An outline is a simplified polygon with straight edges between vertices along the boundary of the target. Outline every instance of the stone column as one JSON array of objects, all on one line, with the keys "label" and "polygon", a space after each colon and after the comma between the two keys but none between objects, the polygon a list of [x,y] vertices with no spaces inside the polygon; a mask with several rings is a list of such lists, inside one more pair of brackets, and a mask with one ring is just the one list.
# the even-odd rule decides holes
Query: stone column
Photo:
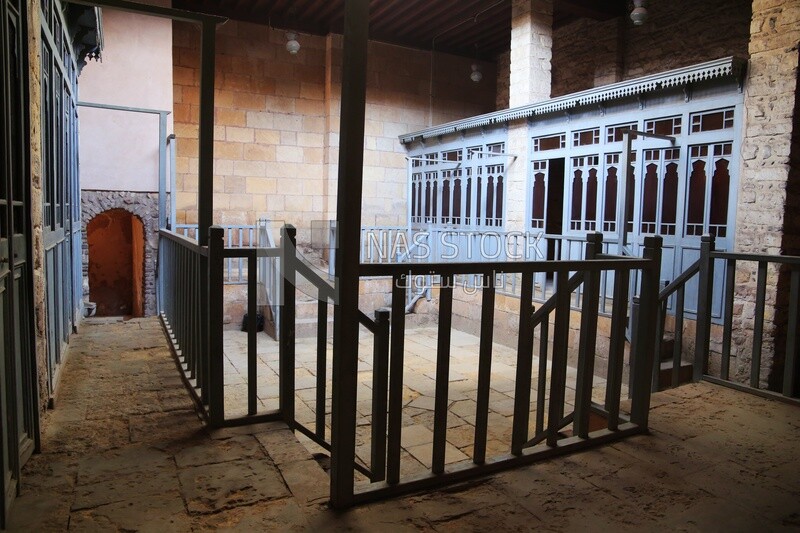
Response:
[{"label": "stone column", "polygon": [[42,198],[42,141],[40,125],[41,121],[41,42],[40,0],[29,0],[27,8],[29,77],[30,145],[30,178],[31,190],[30,201],[32,233],[33,301],[35,316],[35,347],[39,397],[39,406],[42,411],[46,408],[49,395],[49,388],[47,370],[47,315],[44,258]]},{"label": "stone column", "polygon": [[[549,99],[551,90],[551,73],[553,0],[512,0],[512,26],[511,37],[509,106],[514,107]],[[508,152],[518,156],[513,162],[509,158],[508,175],[507,220],[506,229],[510,231],[522,231],[526,230],[525,215],[527,193],[528,143],[527,124],[523,119],[509,124],[508,141]]]},{"label": "stone column", "polygon": [[[745,88],[744,106],[746,111],[736,222],[735,248],[739,252],[757,252],[773,254],[797,252],[797,224],[792,223],[792,212],[797,210],[797,196],[791,194],[798,184],[798,170],[791,167],[793,126],[797,124],[798,70],[798,43],[800,39],[800,6],[794,0],[753,0],[751,30],[749,46],[750,60]],[[740,376],[747,375],[750,362],[756,286],[756,264],[747,263],[738,265],[734,317],[734,349],[739,362],[731,368]],[[766,385],[773,367],[773,355],[778,354],[777,367],[782,366],[778,360],[782,360],[780,337],[776,335],[780,320],[774,320],[781,277],[777,269],[770,269],[767,278],[767,303],[761,371],[762,386]]]}]

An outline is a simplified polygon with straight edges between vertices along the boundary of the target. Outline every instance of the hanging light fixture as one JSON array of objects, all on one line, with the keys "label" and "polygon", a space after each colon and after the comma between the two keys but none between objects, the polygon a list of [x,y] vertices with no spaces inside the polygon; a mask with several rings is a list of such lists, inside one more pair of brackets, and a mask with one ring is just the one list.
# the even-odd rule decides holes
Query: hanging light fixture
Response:
[{"label": "hanging light fixture", "polygon": [[293,55],[297,54],[301,47],[300,43],[297,41],[297,37],[296,33],[292,32],[287,32],[286,35],[287,40],[286,45],[286,49],[289,53]]},{"label": "hanging light fixture", "polygon": [[477,83],[481,81],[483,77],[483,74],[481,73],[479,65],[475,63],[474,62],[471,66],[472,71],[470,75],[470,79],[474,82]]},{"label": "hanging light fixture", "polygon": [[648,16],[647,10],[644,6],[645,0],[633,0],[634,8],[631,13],[630,17],[634,25],[639,26],[643,24],[647,20]]}]

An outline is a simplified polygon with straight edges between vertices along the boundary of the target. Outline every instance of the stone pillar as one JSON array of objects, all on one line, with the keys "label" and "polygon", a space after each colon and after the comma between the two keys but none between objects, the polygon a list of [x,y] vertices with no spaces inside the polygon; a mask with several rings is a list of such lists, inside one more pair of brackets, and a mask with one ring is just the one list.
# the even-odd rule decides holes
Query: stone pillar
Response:
[{"label": "stone pillar", "polygon": [[[549,99],[551,90],[552,28],[553,16],[553,0],[512,0],[512,24],[510,58],[510,75],[509,106],[513,107]],[[509,124],[508,141],[508,152],[518,156],[513,162],[509,158],[508,177],[507,218],[506,229],[510,231],[522,231],[526,230],[525,217],[527,190],[528,146],[528,133],[526,121],[522,120]]]},{"label": "stone pillar", "polygon": [[36,362],[39,396],[39,406],[42,411],[46,408],[49,395],[49,388],[47,372],[47,317],[44,257],[42,195],[41,108],[41,42],[40,0],[29,0],[27,9],[28,21],[29,97],[30,125],[30,178],[31,190],[30,201],[32,233],[33,301],[35,317],[34,326]]},{"label": "stone pillar", "polygon": [[[798,43],[800,39],[800,6],[794,0],[753,0],[749,47],[750,60],[745,88],[744,106],[746,111],[742,152],[742,164],[739,183],[735,244],[736,251],[776,254],[791,252],[797,229],[790,223],[792,210],[797,208],[795,196],[790,196],[791,189],[797,187],[797,171],[791,168],[793,124],[796,124],[798,77]],[[756,286],[756,266],[751,263],[740,264],[737,271],[736,308],[734,314],[734,348],[738,358],[736,371],[739,376],[747,375],[750,362]],[[777,269],[769,269],[767,283],[767,303],[761,377],[762,386],[766,385],[773,367],[773,356],[782,348],[778,342],[775,314],[780,277]]]},{"label": "stone pillar", "polygon": [[552,26],[553,20],[553,0],[513,0],[512,7],[510,66],[510,106],[514,107],[548,99],[551,92]]}]

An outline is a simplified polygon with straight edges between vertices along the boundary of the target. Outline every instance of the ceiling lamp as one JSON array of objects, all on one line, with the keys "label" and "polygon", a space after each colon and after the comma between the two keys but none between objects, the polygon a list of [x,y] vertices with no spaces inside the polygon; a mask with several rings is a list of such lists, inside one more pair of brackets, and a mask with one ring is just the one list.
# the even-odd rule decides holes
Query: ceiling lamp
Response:
[{"label": "ceiling lamp", "polygon": [[483,77],[478,64],[472,64],[471,67],[472,71],[470,75],[470,79],[474,82],[477,83],[481,81]]},{"label": "ceiling lamp", "polygon": [[643,24],[647,20],[648,16],[647,10],[644,6],[645,0],[633,0],[634,8],[631,13],[630,17],[634,25],[639,26]]},{"label": "ceiling lamp", "polygon": [[300,43],[297,41],[297,37],[296,33],[292,32],[287,32],[286,35],[287,41],[286,45],[286,49],[289,53],[293,55],[297,54],[301,47]]}]

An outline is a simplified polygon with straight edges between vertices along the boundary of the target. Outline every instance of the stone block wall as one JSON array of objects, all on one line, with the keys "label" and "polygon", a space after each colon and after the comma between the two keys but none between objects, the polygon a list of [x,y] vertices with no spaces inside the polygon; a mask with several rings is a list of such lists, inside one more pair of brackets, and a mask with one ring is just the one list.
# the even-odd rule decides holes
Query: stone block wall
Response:
[{"label": "stone block wall", "polygon": [[552,96],[557,96],[731,55],[747,58],[751,0],[679,0],[670,2],[652,1],[647,3],[649,18],[642,26],[634,26],[627,17],[603,21],[580,19],[556,29],[553,36],[553,85]]},{"label": "stone block wall", "polygon": [[41,60],[40,56],[41,44],[40,0],[29,0],[27,13],[28,17],[28,60],[29,82],[28,87],[30,131],[30,182],[31,186],[30,202],[32,229],[33,306],[35,315],[34,326],[36,361],[40,409],[43,410],[47,407],[49,386],[47,372],[48,345],[47,340],[47,316],[44,256],[42,201],[42,173],[41,116]]},{"label": "stone block wall", "polygon": [[[511,48],[509,56],[509,106],[514,107],[535,102],[547,100],[551,93],[551,70],[553,11],[553,0],[515,0],[512,4],[511,39]],[[527,226],[524,220],[526,207],[529,139],[527,121],[523,120],[515,120],[508,124],[508,140],[507,153],[516,155],[516,159],[510,159],[507,170],[506,215],[506,230],[517,231],[524,231]]]},{"label": "stone block wall", "polygon": [[87,224],[97,215],[110,209],[124,209],[139,218],[144,227],[144,284],[143,288],[144,302],[144,316],[152,316],[156,314],[156,296],[155,273],[156,259],[158,252],[158,193],[142,193],[118,191],[105,191],[83,190],[81,194],[81,218],[82,246],[83,296],[85,301],[89,297],[88,274],[88,266],[89,262],[88,251]]},{"label": "stone block wall", "polygon": [[506,51],[496,56],[497,82],[496,109],[501,110],[509,107],[510,97],[510,51]]},{"label": "stone block wall", "polygon": [[[226,224],[251,224],[260,216],[297,225],[301,241],[312,221],[334,218],[337,175],[341,54],[341,36],[298,36],[302,49],[294,56],[285,51],[285,32],[264,26],[232,21],[219,27],[217,45],[215,151],[215,222]],[[407,165],[404,149],[396,137],[434,124],[494,110],[496,74],[492,63],[480,63],[486,76],[478,85],[469,79],[472,60],[436,53],[432,70],[432,53],[373,42],[369,45],[363,217],[364,224],[405,224],[407,205]],[[177,223],[197,223],[197,123],[199,99],[199,34],[191,24],[174,23],[173,34],[175,132],[177,136]],[[433,72],[433,99],[430,79]]]},{"label": "stone block wall", "polygon": [[[736,251],[775,254],[795,254],[799,253],[798,194],[800,149],[798,145],[798,77],[800,30],[800,3],[790,0],[754,0],[752,7],[751,35],[749,45],[750,62],[745,87],[745,117],[735,241]],[[779,386],[784,359],[785,309],[788,290],[788,272],[772,266],[767,274],[767,306],[761,372],[762,385]],[[737,357],[736,374],[743,377],[749,370],[754,318],[757,269],[755,262],[737,264],[736,283],[736,299],[742,311],[734,317],[734,350]]]}]

